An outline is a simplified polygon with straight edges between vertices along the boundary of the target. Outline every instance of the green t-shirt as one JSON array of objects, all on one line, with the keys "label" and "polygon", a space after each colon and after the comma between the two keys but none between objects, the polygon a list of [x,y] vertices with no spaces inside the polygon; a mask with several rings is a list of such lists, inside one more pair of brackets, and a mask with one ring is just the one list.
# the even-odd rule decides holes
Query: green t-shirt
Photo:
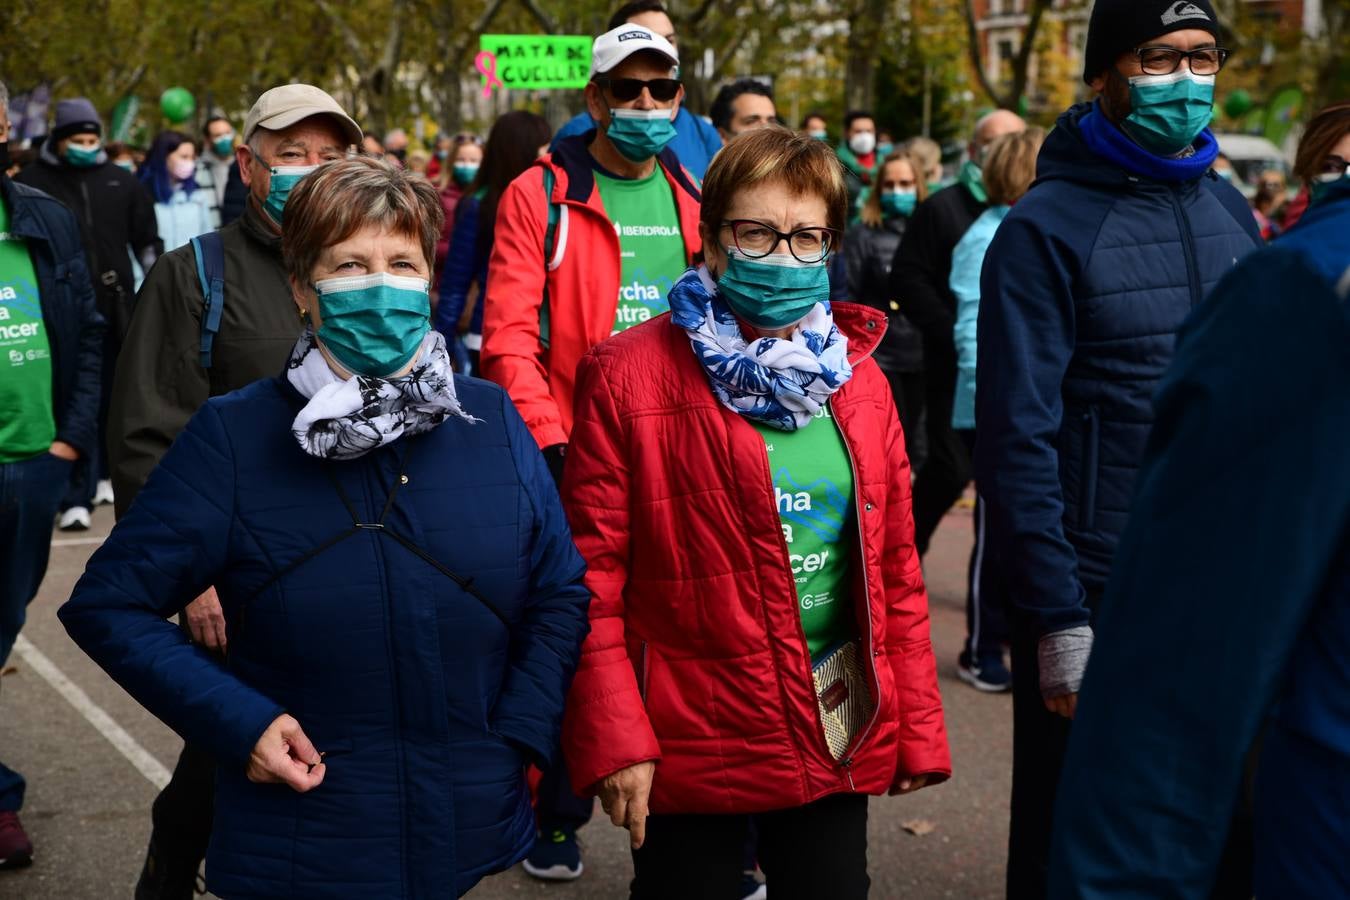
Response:
[{"label": "green t-shirt", "polygon": [[614,334],[668,311],[668,291],[686,270],[685,246],[673,193],[661,169],[658,165],[651,175],[642,179],[616,179],[595,171],[596,181],[605,210],[618,235],[621,254],[621,280]]},{"label": "green t-shirt", "polygon": [[798,595],[800,614],[812,659],[839,642],[857,635],[858,629],[851,602],[850,564],[855,528],[853,472],[848,452],[827,404],[809,425],[789,433],[764,425],[755,424],[766,444],[775,492],[775,497]]},{"label": "green t-shirt", "polygon": [[9,233],[10,214],[4,203],[0,201],[0,463],[9,463],[33,457],[48,450],[56,436],[52,390],[52,369],[50,347],[43,319],[36,274],[24,239]]}]

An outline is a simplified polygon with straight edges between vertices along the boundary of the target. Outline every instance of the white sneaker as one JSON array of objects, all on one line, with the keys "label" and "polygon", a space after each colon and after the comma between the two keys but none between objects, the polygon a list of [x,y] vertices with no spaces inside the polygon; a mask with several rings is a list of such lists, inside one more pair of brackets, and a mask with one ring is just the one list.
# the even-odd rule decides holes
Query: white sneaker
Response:
[{"label": "white sneaker", "polygon": [[72,507],[61,515],[58,526],[61,531],[85,531],[91,527],[91,520],[90,511],[83,507]]},{"label": "white sneaker", "polygon": [[111,505],[114,503],[114,496],[112,483],[109,479],[98,480],[93,500],[94,506]]}]

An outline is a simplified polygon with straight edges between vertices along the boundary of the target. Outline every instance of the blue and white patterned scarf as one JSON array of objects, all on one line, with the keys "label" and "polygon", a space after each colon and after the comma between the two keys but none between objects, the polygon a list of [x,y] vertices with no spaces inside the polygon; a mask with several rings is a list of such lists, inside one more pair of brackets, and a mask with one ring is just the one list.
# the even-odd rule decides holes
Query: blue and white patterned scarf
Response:
[{"label": "blue and white patterned scarf", "polygon": [[834,324],[829,301],[818,303],[787,339],[761,338],[747,343],[738,322],[704,266],[688,270],[672,288],[668,297],[674,324],[685,330],[719,401],[730,410],[750,419],[790,433],[805,425],[853,375],[847,355],[847,339]]}]

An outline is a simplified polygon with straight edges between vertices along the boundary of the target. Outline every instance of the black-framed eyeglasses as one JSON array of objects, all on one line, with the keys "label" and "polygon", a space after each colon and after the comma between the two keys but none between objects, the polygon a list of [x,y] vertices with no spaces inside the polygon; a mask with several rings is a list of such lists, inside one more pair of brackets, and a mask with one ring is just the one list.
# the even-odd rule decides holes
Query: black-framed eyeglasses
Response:
[{"label": "black-framed eyeglasses", "polygon": [[780,232],[768,224],[754,220],[738,219],[724,221],[721,227],[731,229],[735,248],[747,258],[756,259],[765,257],[775,252],[780,243],[786,241],[791,255],[800,262],[811,264],[823,261],[839,243],[839,231],[826,227],[812,227],[797,229],[789,233]]},{"label": "black-framed eyeglasses", "polygon": [[1198,75],[1213,75],[1218,73],[1224,66],[1230,54],[1228,49],[1216,47],[1186,51],[1170,47],[1157,46],[1137,48],[1133,51],[1139,60],[1143,73],[1151,75],[1168,75],[1177,71],[1183,59],[1188,59],[1191,73]]},{"label": "black-framed eyeglasses", "polygon": [[630,102],[638,99],[644,87],[648,89],[653,100],[660,102],[668,102],[674,100],[678,93],[682,83],[679,79],[669,78],[660,78],[648,80],[633,78],[611,78],[607,76],[597,76],[595,80],[598,85],[608,88],[619,102]]},{"label": "black-framed eyeglasses", "polygon": [[1321,175],[1328,176],[1339,176],[1350,175],[1350,162],[1338,155],[1330,154],[1325,160],[1321,168]]}]

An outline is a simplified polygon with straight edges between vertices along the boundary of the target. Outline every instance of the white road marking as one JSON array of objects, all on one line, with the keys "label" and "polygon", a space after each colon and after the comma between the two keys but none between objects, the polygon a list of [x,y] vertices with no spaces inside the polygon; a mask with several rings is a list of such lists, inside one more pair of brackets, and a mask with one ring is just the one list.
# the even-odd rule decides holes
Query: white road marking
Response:
[{"label": "white road marking", "polygon": [[21,634],[15,642],[14,649],[20,658],[54,688],[140,772],[156,789],[162,789],[170,780],[170,771],[154,757],[73,682],[44,654]]},{"label": "white road marking", "polygon": [[95,545],[101,545],[106,539],[106,537],[90,537],[86,538],[64,539],[55,539],[51,541],[51,547],[65,547]]}]

